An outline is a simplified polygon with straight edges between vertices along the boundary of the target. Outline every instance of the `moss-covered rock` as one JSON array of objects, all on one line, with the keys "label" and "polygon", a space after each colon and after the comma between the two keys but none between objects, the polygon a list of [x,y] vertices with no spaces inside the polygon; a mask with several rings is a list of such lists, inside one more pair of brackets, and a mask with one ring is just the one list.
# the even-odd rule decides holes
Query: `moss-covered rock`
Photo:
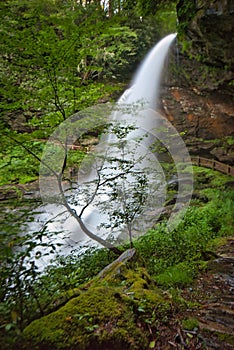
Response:
[{"label": "moss-covered rock", "polygon": [[33,322],[25,329],[24,334],[25,338],[28,342],[28,349],[33,345],[33,349],[86,349],[90,348],[97,349],[101,348],[101,345],[109,343],[115,343],[115,349],[120,349],[123,344],[125,349],[131,348],[133,349],[144,348],[146,344],[146,340],[141,330],[136,328],[134,321],[134,316],[127,303],[122,300],[121,296],[113,287],[91,287],[87,292],[83,292],[80,296],[69,301],[64,307],[53,313]]},{"label": "moss-covered rock", "polygon": [[156,328],[159,321],[167,318],[171,311],[171,307],[170,302],[155,285],[151,278],[143,267],[136,264],[135,268],[130,269],[126,263],[122,261],[118,261],[110,266],[109,270],[105,270],[105,274],[100,274],[87,285],[87,288],[83,287],[78,296],[73,298],[58,310],[50,314],[32,322],[23,332],[23,343],[22,348],[27,349],[42,350],[46,349],[55,350],[71,350],[122,349],[148,349],[149,343],[149,337],[147,323],[150,321],[152,329]]}]

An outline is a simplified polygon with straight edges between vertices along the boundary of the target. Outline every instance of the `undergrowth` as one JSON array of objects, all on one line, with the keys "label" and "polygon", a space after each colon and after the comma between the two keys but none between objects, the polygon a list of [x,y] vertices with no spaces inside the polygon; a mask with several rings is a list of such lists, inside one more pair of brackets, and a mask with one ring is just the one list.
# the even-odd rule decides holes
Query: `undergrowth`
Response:
[{"label": "undergrowth", "polygon": [[[201,193],[206,196],[207,201],[193,200],[184,217],[175,230],[169,232],[165,222],[161,222],[140,238],[134,241],[134,245],[137,251],[138,260],[133,263],[133,268],[142,264],[157,287],[168,290],[176,290],[177,297],[179,289],[190,286],[198,272],[206,267],[206,262],[212,258],[217,245],[223,242],[223,237],[232,234],[234,219],[232,214],[234,210],[234,190],[230,189],[227,184],[230,179],[226,175],[216,178],[216,173],[210,170],[202,172],[200,168],[196,175],[196,180],[199,180],[199,186],[195,184]],[[26,290],[22,285],[15,283],[5,294],[1,293],[0,316],[2,325],[0,331],[1,335],[6,334],[12,339],[18,335],[19,327],[23,328],[34,319],[46,314],[61,306],[68,300],[77,295],[81,289],[107,265],[117,257],[105,249],[94,250],[90,249],[81,255],[71,255],[67,257],[61,257],[45,270],[42,275],[38,274],[35,279],[24,281],[28,284]],[[123,250],[129,247],[125,246]],[[26,293],[22,294],[25,289]]]},{"label": "undergrowth", "polygon": [[139,240],[135,242],[135,246],[140,255],[144,258],[145,264],[150,274],[153,275],[158,284],[165,288],[178,286],[183,287],[189,285],[199,270],[207,265],[204,262],[212,257],[212,242],[223,236],[231,234],[234,223],[234,219],[232,214],[234,210],[234,191],[226,190],[215,190],[212,194],[212,200],[205,204],[195,205],[189,207],[184,218],[173,232],[168,232],[164,223],[151,230]]}]

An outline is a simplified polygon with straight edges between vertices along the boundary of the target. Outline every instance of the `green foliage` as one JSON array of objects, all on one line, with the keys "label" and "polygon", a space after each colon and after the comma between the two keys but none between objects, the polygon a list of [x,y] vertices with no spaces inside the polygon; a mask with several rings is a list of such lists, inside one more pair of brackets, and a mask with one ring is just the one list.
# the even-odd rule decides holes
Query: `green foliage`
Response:
[{"label": "green foliage", "polygon": [[[0,56],[1,92],[1,128],[10,127],[20,131],[30,130],[32,139],[46,139],[64,119],[76,112],[96,103],[100,100],[109,100],[113,96],[117,97],[123,86],[117,82],[129,76],[146,52],[159,37],[159,27],[154,20],[149,18],[146,22],[141,22],[137,13],[130,18],[126,18],[127,8],[131,5],[126,2],[122,5],[120,16],[107,17],[100,7],[93,4],[85,6],[73,2],[51,1],[45,0],[41,2],[33,1],[29,2],[15,0],[0,3],[2,42]],[[37,168],[35,162],[24,151],[14,147],[8,142],[4,142],[0,150],[3,159],[1,165],[2,184],[32,181],[37,178]],[[12,158],[8,157],[12,149]],[[10,150],[7,156],[5,149]],[[27,172],[23,168],[27,168]]]},{"label": "green foliage", "polygon": [[138,240],[134,244],[138,251],[144,258],[149,273],[155,276],[156,281],[165,287],[178,285],[181,286],[189,284],[199,269],[205,267],[200,263],[206,255],[206,251],[211,248],[211,242],[217,238],[231,233],[234,222],[232,214],[234,209],[233,200],[234,192],[229,190],[223,191],[214,190],[212,192],[212,200],[205,205],[192,206],[188,209],[184,218],[175,230],[170,233],[163,224],[158,225],[155,229],[149,231],[149,233]]},{"label": "green foliage", "polygon": [[136,5],[138,13],[142,16],[147,16],[151,15],[151,16],[155,14],[157,7],[157,2],[153,0],[141,1],[143,0],[138,0]]},{"label": "green foliage", "polygon": [[[58,295],[70,289],[75,288],[87,282],[101,271],[102,269],[113,261],[115,257],[114,253],[113,253],[106,249],[99,249],[89,248],[82,254],[76,253],[74,250],[74,255],[63,257],[58,257],[55,264],[47,268],[47,274],[51,277],[55,284],[52,287],[47,277],[43,276],[39,284],[48,284],[48,288],[44,288],[50,291],[51,295]],[[63,277],[61,280],[61,275]],[[51,297],[49,294],[49,298]]]},{"label": "green foliage", "polygon": [[[46,139],[64,119],[74,113],[102,100],[110,100],[113,96],[117,97],[123,86],[117,82],[127,73],[129,75],[129,65],[134,66],[152,44],[155,34],[154,23],[147,24],[148,30],[139,20],[128,23],[124,16],[109,18],[101,11],[91,5],[85,7],[73,2],[49,1],[45,0],[41,2],[33,1],[29,2],[15,0],[0,3],[2,43],[0,55],[1,93],[1,130],[12,128],[21,132],[27,129],[32,134],[27,139],[28,145],[40,156],[43,144],[36,150],[34,146],[34,140]],[[38,173],[36,161],[24,151],[3,136],[3,142],[0,147],[1,159],[0,163],[1,173],[1,184],[14,183],[25,183],[36,179]]]},{"label": "green foliage", "polygon": [[68,151],[67,162],[67,166],[73,168],[78,168],[80,164],[84,158],[86,154],[81,150],[70,150]]},{"label": "green foliage", "polygon": [[161,14],[163,10],[164,12],[168,14],[167,11],[168,9],[173,7],[175,9],[176,2],[175,1],[167,0],[160,1],[150,0],[137,0],[136,3],[136,10],[139,15],[144,17],[157,15],[157,18],[160,17],[159,13]]},{"label": "green foliage", "polygon": [[[163,318],[167,316],[169,306],[161,297],[159,292],[153,284],[152,277],[156,284],[165,289],[172,288],[182,288],[191,284],[198,271],[206,267],[206,260],[209,252],[223,242],[222,236],[232,233],[233,221],[233,202],[234,191],[226,190],[209,189],[211,195],[209,203],[197,203],[190,207],[185,217],[175,231],[169,233],[164,224],[158,225],[144,236],[134,242],[140,260],[120,276],[114,275],[113,279],[108,277],[103,280],[106,289],[112,287],[116,288],[112,295],[120,292],[120,288],[124,290],[123,300],[131,305],[142,322],[147,323],[152,327],[157,324],[159,315]],[[1,251],[1,258],[9,263],[2,264],[1,277],[1,311],[0,315],[6,334],[16,336],[18,327],[23,327],[34,318],[47,313],[62,305],[71,298],[77,297],[85,286],[100,270],[114,260],[115,256],[106,249],[94,250],[87,250],[85,254],[80,255],[75,252],[68,257],[61,257],[57,260],[41,275],[34,265],[25,264],[33,248],[32,238],[28,236],[17,238],[17,228],[12,225],[5,237],[8,241],[1,242],[6,252]],[[80,316],[65,315],[76,319],[79,324],[88,333],[100,328],[102,320],[95,318],[92,311],[79,309],[75,314]],[[178,307],[185,308],[184,301],[175,296],[171,297]],[[15,254],[16,246],[24,246],[25,250]],[[145,269],[140,267],[143,261]],[[16,214],[11,213],[13,219]],[[96,279],[91,283],[98,283]]]},{"label": "green foliage", "polygon": [[163,2],[163,3],[164,4],[158,5],[157,10],[155,16],[155,18],[158,24],[159,28],[160,34],[162,37],[171,33],[175,33],[177,30],[177,17],[176,6],[176,2],[172,1],[168,1],[167,3]]},{"label": "green foliage", "polygon": [[[129,59],[136,55],[135,46],[137,39],[137,34],[127,26],[119,26],[115,21],[111,21],[100,12],[92,11],[86,12],[82,6],[74,3],[72,8],[65,2],[57,7],[47,0],[42,3],[32,2],[21,2],[15,1],[7,3],[7,7],[1,2],[3,43],[1,52],[2,94],[2,103],[1,107],[8,111],[13,111],[18,109],[27,110],[29,106],[36,111],[42,111],[48,114],[58,112],[63,120],[77,110],[97,101],[101,96],[100,89],[103,90],[105,84],[98,86],[86,84],[98,79],[115,75],[121,66],[127,66]],[[85,99],[85,105],[79,104]],[[92,97],[87,101],[87,96]]]},{"label": "green foliage", "polygon": [[45,312],[51,308],[52,302],[58,303],[66,301],[74,294],[71,290],[86,282],[112,261],[116,255],[105,249],[98,250],[92,249],[91,248],[81,255],[74,250],[72,255],[68,257],[60,257],[51,262],[48,268],[44,270],[44,273],[38,268],[37,257],[42,259],[50,254],[56,254],[56,250],[61,244],[56,242],[56,233],[46,231],[46,226],[37,232],[26,233],[31,222],[33,223],[35,216],[38,212],[35,201],[29,203],[22,200],[16,202],[17,208],[16,210],[13,204],[11,208],[2,215],[0,255],[1,266],[0,283],[1,281],[0,300],[0,317],[3,331],[17,331],[22,328],[35,317],[42,316]]},{"label": "green foliage", "polygon": [[195,15],[197,10],[196,7],[196,1],[184,0],[183,1],[179,1],[177,7],[177,13],[179,22],[178,31],[179,36],[183,36],[186,31],[191,20]]},{"label": "green foliage", "polygon": [[[182,288],[190,284],[200,269],[205,267],[206,252],[216,247],[224,235],[229,235],[233,228],[234,194],[224,185],[230,178],[207,169],[194,168],[201,191],[209,200],[208,204],[193,202],[185,217],[175,231],[169,233],[164,222],[160,224],[134,243],[140,257],[134,266],[134,271],[130,270],[117,277],[117,273],[123,266],[118,266],[114,276],[103,280],[102,288],[96,286],[86,293],[90,280],[116,257],[106,249],[88,250],[81,256],[75,250],[72,255],[54,260],[43,273],[38,270],[35,249],[43,255],[43,250],[56,253],[55,235],[48,236],[47,230],[25,234],[27,228],[24,224],[27,217],[28,225],[34,220],[33,203],[28,208],[24,202],[20,210],[9,204],[3,215],[0,256],[1,262],[0,319],[1,323],[0,336],[6,336],[6,349],[18,341],[18,335],[23,328],[34,319],[56,309],[72,298],[70,303],[56,314],[52,314],[44,319],[51,322],[52,332],[47,329],[47,322],[32,323],[25,333],[31,335],[40,330],[51,342],[51,348],[56,343],[62,348],[67,328],[74,336],[69,339],[70,345],[80,341],[75,336],[75,330],[79,327],[83,343],[89,341],[91,334],[98,334],[100,341],[119,339],[120,348],[127,346],[132,349],[140,343],[141,348],[154,347],[153,341],[149,344],[141,328],[136,330],[139,319],[146,328],[148,323],[156,333],[158,317],[165,320],[170,314],[170,305],[155,286],[154,282],[166,289],[171,287]],[[158,22],[153,18],[139,20],[135,2],[125,1],[126,12],[121,16],[106,17],[104,12],[98,9],[96,4],[84,7],[73,1],[15,1],[2,1],[0,6],[2,21],[0,26],[2,37],[0,72],[2,80],[1,93],[1,108],[0,185],[10,183],[25,183],[36,179],[38,175],[38,160],[12,139],[12,137],[36,154],[40,159],[44,146],[44,140],[64,118],[103,99],[107,100],[118,95],[122,85],[112,83],[128,76],[145,52],[160,35],[159,25],[163,34],[174,27],[174,11],[170,8],[158,10]],[[10,119],[15,119],[16,112],[24,114],[30,111],[31,115],[26,124],[32,134],[9,132]],[[68,154],[67,167],[79,166],[84,157],[84,151],[70,150]],[[144,178],[136,177],[132,195],[144,203],[144,196],[138,195],[145,185]],[[155,12],[156,4],[149,0],[142,11],[147,16]],[[117,224],[131,220],[129,213],[117,212]],[[186,1],[186,21],[189,20],[190,4]],[[185,326],[192,328],[195,323],[185,320]],[[180,27],[184,30],[188,23],[183,22]],[[227,148],[233,141],[227,138]],[[143,259],[146,268],[139,267]],[[128,338],[128,333],[134,335],[133,339]],[[127,13],[134,13],[130,19]],[[138,208],[132,208],[138,213]]]},{"label": "green foliage", "polygon": [[[226,185],[229,181],[232,181],[232,176],[225,175],[220,172],[211,170],[211,169],[200,167],[194,166],[193,169],[195,176],[196,181],[195,182],[195,186],[203,193],[207,195],[209,199],[212,199],[217,196],[221,188],[225,189]],[[189,168],[186,168],[185,171],[190,171]],[[225,192],[225,195],[228,196],[228,192]]]},{"label": "green foliage", "polygon": [[[28,223],[33,222],[33,209],[35,206],[35,202],[26,204],[30,205],[30,209],[27,207],[25,202],[21,200],[16,203],[18,207],[17,209],[11,204],[10,211],[3,211],[1,229],[1,245],[0,253],[1,269],[0,280],[1,284],[0,301],[1,312],[0,316],[2,327],[8,329],[8,328],[17,330],[22,329],[24,323],[25,315],[28,311],[27,306],[29,306],[30,295],[34,298],[33,290],[32,286],[38,275],[38,271],[36,266],[34,257],[30,256],[32,251],[36,245],[36,233],[30,234],[25,234],[25,230],[27,226],[25,222],[27,216]],[[36,301],[36,308],[32,309],[33,314],[38,306]],[[39,243],[43,246],[42,242]],[[43,235],[41,232],[41,238]]]},{"label": "green foliage", "polygon": [[197,272],[197,266],[194,266],[190,263],[182,262],[167,268],[165,271],[155,277],[156,282],[161,286],[166,288],[171,287],[181,287],[179,288],[185,287],[191,284]]},{"label": "green foliage", "polygon": [[[9,139],[8,134],[4,134],[1,139],[0,155],[1,159],[0,164],[0,185],[19,183],[24,184],[35,180],[38,178],[38,174],[39,162],[35,157],[28,153],[26,149],[21,146],[13,141],[14,140]],[[18,136],[14,135],[23,145],[32,151],[40,157],[43,151],[44,144],[43,142],[35,141],[30,140],[27,134]]]}]

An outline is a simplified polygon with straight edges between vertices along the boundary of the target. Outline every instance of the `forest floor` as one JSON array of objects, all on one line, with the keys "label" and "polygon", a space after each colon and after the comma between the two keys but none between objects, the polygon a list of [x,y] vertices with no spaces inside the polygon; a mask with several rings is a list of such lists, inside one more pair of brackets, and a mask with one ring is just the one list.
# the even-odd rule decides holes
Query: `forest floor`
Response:
[{"label": "forest floor", "polygon": [[[181,312],[175,315],[166,326],[161,326],[159,330],[160,337],[155,345],[154,349],[161,350],[177,349],[184,350],[184,349],[195,350],[201,349],[208,350],[234,350],[234,236],[227,240],[226,244],[219,248],[217,252],[217,257],[209,263],[206,272],[201,273],[195,281],[193,286],[184,290],[182,297],[194,303],[198,303],[199,307],[194,310],[186,310],[186,312],[181,314]],[[190,320],[190,324],[195,321],[196,325],[194,328],[186,329],[183,326],[183,319]]]}]

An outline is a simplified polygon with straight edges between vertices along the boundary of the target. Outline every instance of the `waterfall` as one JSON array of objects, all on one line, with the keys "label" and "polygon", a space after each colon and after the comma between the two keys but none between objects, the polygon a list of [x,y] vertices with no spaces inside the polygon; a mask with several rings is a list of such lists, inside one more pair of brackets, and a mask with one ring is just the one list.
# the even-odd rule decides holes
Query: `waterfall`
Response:
[{"label": "waterfall", "polygon": [[[134,126],[134,130],[128,133],[125,139],[128,155],[124,154],[122,161],[133,161],[137,164],[133,168],[135,172],[141,172],[147,179],[149,188],[146,192],[146,197],[140,213],[135,218],[132,226],[133,234],[137,236],[144,233],[156,222],[162,211],[166,195],[166,184],[164,172],[156,156],[150,149],[155,141],[158,137],[157,129],[159,125],[158,120],[158,116],[155,112],[157,108],[157,102],[159,95],[161,77],[166,56],[167,56],[170,47],[177,34],[170,34],[153,47],[141,64],[133,79],[129,89],[127,89],[119,99],[111,115],[111,120],[126,126]],[[114,157],[120,158],[119,149],[116,145],[118,141],[116,135],[109,133],[107,138],[102,137],[99,147],[99,153],[101,148],[103,153],[107,151]],[[125,192],[130,195],[132,184],[135,181],[134,174],[126,177],[123,182],[119,181],[118,187],[124,187]],[[128,240],[128,235],[123,225],[122,231],[118,229],[116,233],[112,232],[115,237],[121,235],[122,239]],[[92,214],[89,215],[90,219],[86,218],[88,225],[90,220],[94,221],[105,220],[99,212],[95,220]],[[114,172],[107,166],[107,173]],[[102,197],[98,197],[97,201],[102,201]],[[137,145],[135,141],[141,139]]]},{"label": "waterfall", "polygon": [[164,62],[171,44],[176,37],[176,34],[170,34],[164,38],[157,44],[153,47],[141,64],[133,79],[130,90],[123,94],[118,103],[120,103],[124,100],[125,103],[132,104],[142,100],[145,105],[145,107],[155,109],[157,106],[157,101],[159,94],[161,78]]},{"label": "waterfall", "polygon": [[[188,152],[176,130],[157,112],[157,101],[159,97],[159,90],[164,62],[176,34],[170,34],[153,47],[140,66],[134,77],[130,86],[122,95],[112,110],[107,106],[96,106],[72,116],[62,123],[52,135],[44,152],[42,160],[54,165],[56,170],[62,167],[65,155],[64,150],[67,144],[74,143],[83,132],[102,126],[106,123],[106,116],[109,112],[111,122],[126,125],[134,124],[134,129],[128,133],[125,141],[129,152],[124,160],[131,161],[132,156],[135,163],[134,170],[137,175],[145,168],[150,185],[143,210],[134,217],[135,226],[133,230],[136,235],[142,234],[156,222],[163,208],[166,195],[166,189],[167,185],[164,173],[156,154],[149,148],[157,139],[169,150],[179,172],[178,164],[189,159]],[[109,186],[100,192],[84,212],[83,220],[90,230],[106,239],[110,236],[106,234],[106,227],[111,226],[107,214],[101,214],[97,204],[104,202],[111,207],[112,203],[108,199]],[[83,241],[86,245],[88,240],[81,230],[77,229],[78,225],[74,218],[69,217],[69,221],[63,216],[62,223],[50,222],[48,228],[56,228],[60,233],[56,236],[63,242],[63,230],[71,237],[65,241],[71,246],[67,249],[61,248],[61,254],[68,254],[78,242]],[[48,176],[48,169],[44,168],[42,161],[40,175],[40,186],[41,196],[44,202],[59,195],[58,187],[52,175]],[[116,135],[111,134],[102,137],[97,148],[99,153],[106,154],[112,154],[114,158],[119,158],[119,149],[116,145]],[[93,170],[93,163],[89,161],[89,169],[84,174],[81,186],[86,185],[86,194],[92,192]],[[128,201],[132,187],[134,172],[133,174],[125,176],[120,185],[120,193],[125,188],[125,200]],[[190,189],[184,196],[184,189],[179,181],[179,189],[178,200],[175,206],[176,212],[190,200]],[[83,194],[78,188],[78,193],[72,194],[74,201],[73,208],[77,211],[82,210]],[[115,233],[123,238],[127,238],[124,226],[120,221],[119,227],[110,234]],[[64,210],[55,204],[49,204],[49,209],[52,213],[55,205],[57,215]],[[59,156],[54,153],[54,143],[59,141],[61,145]],[[113,170],[113,166],[108,168],[108,164],[103,172],[104,180]],[[101,225],[104,221],[105,228]],[[97,226],[102,226],[98,231]],[[136,139],[141,140],[138,144]],[[83,169],[87,168],[85,163]],[[169,223],[173,222],[171,217]],[[167,132],[165,137],[165,128]]]},{"label": "waterfall", "polygon": [[[126,152],[121,156],[117,137],[109,130],[108,135],[102,137],[97,148],[97,153],[103,155],[107,154],[109,158],[117,158],[123,162],[129,162],[135,163],[131,174],[124,176],[124,180],[119,178],[116,186],[118,187],[119,197],[112,209],[115,211],[119,210],[118,216],[122,216],[130,214],[122,207],[127,205],[130,211],[134,210],[134,203],[130,203],[130,200],[126,198],[126,194],[130,197],[136,183],[136,174],[140,174],[148,182],[149,190],[145,192],[144,204],[142,206],[141,213],[131,213],[131,215],[136,214],[131,223],[133,233],[135,236],[142,234],[153,225],[152,216],[155,222],[161,213],[166,195],[166,183],[164,173],[160,164],[154,154],[150,151],[150,147],[157,137],[156,132],[158,125],[158,119],[156,115],[152,115],[152,111],[156,110],[160,83],[164,62],[171,44],[177,35],[172,33],[160,41],[148,54],[140,66],[133,79],[129,89],[127,89],[119,99],[113,109],[110,119],[113,123],[120,123],[121,127],[133,127],[132,131],[128,133],[124,140]],[[100,202],[110,207],[110,194],[108,198],[108,193],[113,184],[111,184],[95,194],[95,199],[89,207],[83,219],[86,225],[89,229],[97,234],[107,238],[105,229],[101,228],[97,231],[97,226],[111,226],[109,222],[113,220],[106,213],[100,212]],[[120,234],[122,239],[128,239],[128,234],[126,230],[127,223],[123,224],[124,219],[119,218],[118,227],[112,228],[110,235],[116,239]],[[104,164],[105,171],[102,171],[102,177],[105,179],[119,175],[119,167],[115,168],[106,160]],[[89,168],[84,177],[84,184],[91,184],[100,174],[95,174],[94,170]],[[81,194],[77,202],[81,202],[83,194]],[[138,139],[142,139],[141,141],[137,143]]]}]

